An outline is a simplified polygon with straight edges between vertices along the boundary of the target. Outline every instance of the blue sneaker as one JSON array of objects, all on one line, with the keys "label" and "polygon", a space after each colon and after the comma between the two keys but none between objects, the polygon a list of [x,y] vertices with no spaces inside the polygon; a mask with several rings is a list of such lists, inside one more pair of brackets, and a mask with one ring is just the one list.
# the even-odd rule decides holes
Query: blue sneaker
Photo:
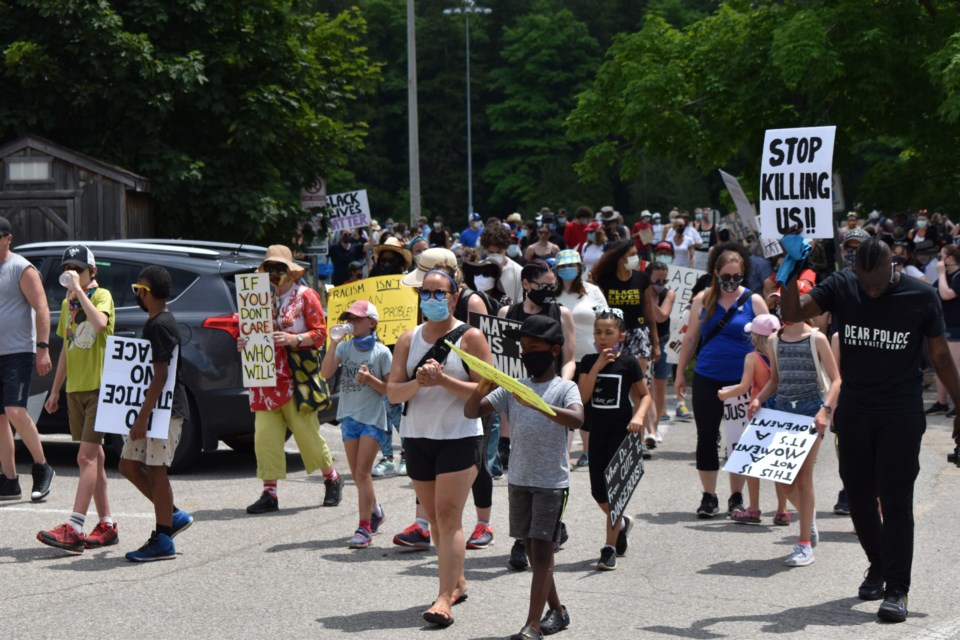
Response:
[{"label": "blue sneaker", "polygon": [[381,505],[377,505],[379,512],[379,516],[376,509],[371,515],[371,525],[370,534],[374,534],[378,533],[379,528],[384,522],[386,518],[385,513]]},{"label": "blue sneaker", "polygon": [[172,531],[171,538],[176,537],[181,532],[187,529],[193,524],[194,520],[193,516],[182,510],[179,509],[173,513],[172,522]]},{"label": "blue sneaker", "polygon": [[153,532],[149,540],[140,549],[124,554],[127,560],[133,562],[150,562],[160,560],[167,560],[176,558],[176,552],[174,544],[171,537],[165,534],[160,534]]}]

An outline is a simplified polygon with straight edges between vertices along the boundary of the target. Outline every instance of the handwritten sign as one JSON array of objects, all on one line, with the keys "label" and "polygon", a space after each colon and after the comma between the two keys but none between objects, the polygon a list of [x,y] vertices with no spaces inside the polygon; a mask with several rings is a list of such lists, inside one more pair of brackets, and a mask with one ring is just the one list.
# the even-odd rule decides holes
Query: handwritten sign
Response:
[{"label": "handwritten sign", "polygon": [[384,344],[392,346],[403,333],[416,327],[418,306],[416,290],[400,285],[401,275],[389,275],[364,279],[332,288],[328,293],[328,317],[331,324],[338,322],[340,316],[356,300],[367,300],[376,306],[379,316],[377,334]]},{"label": "handwritten sign", "polygon": [[275,348],[273,337],[272,301],[268,273],[247,273],[235,275],[240,336],[247,339],[241,354],[243,387],[271,387],[276,385]]},{"label": "handwritten sign", "polygon": [[464,351],[447,340],[446,344],[450,346],[453,351],[457,353],[468,367],[482,377],[495,383],[534,407],[551,416],[556,416],[555,412],[530,388],[503,373],[476,357]]},{"label": "handwritten sign", "polygon": [[503,332],[509,329],[518,329],[522,326],[522,322],[494,316],[470,313],[468,319],[470,325],[479,329],[486,336],[493,358],[494,366],[506,375],[518,379],[528,376],[521,359],[519,342],[505,337]]},{"label": "handwritten sign", "polygon": [[[154,374],[152,350],[149,340],[108,336],[95,424],[96,432],[127,435],[138,416]],[[173,401],[174,388],[179,357],[179,347],[177,347],[169,364],[167,379],[160,396],[148,420],[147,437],[164,440],[167,436]]]},{"label": "handwritten sign", "polygon": [[760,222],[762,236],[768,240],[781,237],[798,225],[804,237],[833,238],[833,200],[831,184],[833,152],[836,126],[806,128],[766,130],[762,153],[760,188]]},{"label": "handwritten sign", "polygon": [[813,418],[769,409],[760,409],[749,423],[724,466],[725,471],[774,481],[785,484],[792,484],[819,434],[812,434]]},{"label": "handwritten sign", "polygon": [[670,335],[666,347],[667,359],[668,363],[675,364],[679,361],[679,355],[683,339],[686,333],[689,313],[692,301],[692,291],[697,280],[706,272],[699,270],[669,265],[666,286],[675,293],[676,297],[670,316]]},{"label": "handwritten sign", "polygon": [[[750,393],[744,393],[724,400],[723,416],[721,422],[721,431],[726,439],[728,457],[734,446],[739,440],[748,423],[747,412],[750,399]],[[723,387],[724,392],[731,387]]]},{"label": "handwritten sign", "polygon": [[615,527],[626,507],[644,473],[642,458],[642,436],[638,433],[628,433],[618,448],[604,471],[604,475],[607,487],[610,523]]},{"label": "handwritten sign", "polygon": [[366,189],[338,194],[328,195],[326,199],[329,217],[329,228],[334,231],[338,230],[359,228],[368,226],[371,221],[371,214]]}]

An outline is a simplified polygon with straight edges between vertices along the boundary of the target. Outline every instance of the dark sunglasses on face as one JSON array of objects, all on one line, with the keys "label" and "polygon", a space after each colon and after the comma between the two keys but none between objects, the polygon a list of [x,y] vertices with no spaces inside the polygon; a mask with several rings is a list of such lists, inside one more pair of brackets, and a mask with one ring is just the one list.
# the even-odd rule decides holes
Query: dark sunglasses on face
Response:
[{"label": "dark sunglasses on face", "polygon": [[548,283],[544,282],[530,281],[530,285],[532,286],[534,290],[549,290],[555,287],[557,283]]},{"label": "dark sunglasses on face", "polygon": [[445,300],[451,293],[450,291],[442,290],[434,290],[420,289],[419,294],[420,300],[424,302],[433,299],[439,301]]},{"label": "dark sunglasses on face", "polygon": [[10,234],[10,233],[0,232],[0,239],[2,239],[7,237],[12,234]]},{"label": "dark sunglasses on face", "polygon": [[285,266],[279,265],[275,266],[271,265],[264,268],[266,272],[271,275],[281,275],[286,274],[288,270]]},{"label": "dark sunglasses on face", "polygon": [[724,283],[728,283],[737,282],[742,280],[742,274],[724,274],[718,276],[719,281]]},{"label": "dark sunglasses on face", "polygon": [[78,273],[82,273],[87,268],[74,265],[67,264],[69,265],[65,265],[61,268],[61,272],[74,271]]}]

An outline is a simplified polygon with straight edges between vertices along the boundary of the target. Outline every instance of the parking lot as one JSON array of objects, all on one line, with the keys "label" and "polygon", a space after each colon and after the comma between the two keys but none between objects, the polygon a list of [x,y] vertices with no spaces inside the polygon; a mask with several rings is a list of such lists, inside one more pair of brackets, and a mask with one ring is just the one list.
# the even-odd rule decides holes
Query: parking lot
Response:
[{"label": "parking lot", "polygon": [[[251,517],[243,510],[259,493],[254,457],[225,448],[204,455],[196,472],[172,478],[177,504],[195,515],[196,524],[176,539],[178,558],[141,566],[125,561],[122,554],[143,544],[154,524],[147,502],[119,474],[111,473],[110,495],[121,544],[73,557],[35,541],[36,532],[67,520],[76,486],[75,444],[47,439],[47,453],[58,474],[49,500],[38,505],[25,501],[0,504],[0,562],[4,596],[0,601],[0,630],[5,638],[101,637],[204,638],[416,638],[432,632],[451,638],[505,638],[519,629],[526,614],[530,573],[508,570],[506,478],[495,481],[493,521],[497,542],[487,550],[467,551],[468,600],[454,609],[456,623],[444,632],[425,627],[420,617],[437,592],[435,553],[405,551],[390,544],[391,536],[412,522],[415,495],[403,476],[378,480],[375,485],[388,519],[369,550],[348,550],[345,545],[356,525],[356,493],[348,477],[342,505],[322,509],[323,479],[306,476],[294,452],[288,455],[290,478],[280,484],[280,512]],[[954,579],[960,558],[957,500],[960,471],[944,460],[952,445],[946,418],[929,421],[916,497],[917,538],[909,621],[900,625],[878,624],[875,604],[854,597],[866,564],[848,519],[830,513],[839,484],[833,447],[823,447],[817,469],[820,540],[813,566],[788,570],[781,562],[791,549],[798,527],[771,527],[772,486],[763,485],[764,524],[756,527],[737,525],[723,518],[704,522],[692,516],[701,496],[693,465],[694,423],[677,423],[669,429],[627,510],[636,517],[629,553],[614,572],[599,572],[594,567],[602,541],[602,517],[590,498],[587,472],[574,471],[567,518],[570,540],[556,558],[556,583],[573,622],[560,638],[952,638],[960,636],[960,623]],[[341,469],[346,472],[338,428],[322,426]],[[469,500],[463,523],[469,532],[475,520]],[[721,485],[721,504],[729,492]]]}]

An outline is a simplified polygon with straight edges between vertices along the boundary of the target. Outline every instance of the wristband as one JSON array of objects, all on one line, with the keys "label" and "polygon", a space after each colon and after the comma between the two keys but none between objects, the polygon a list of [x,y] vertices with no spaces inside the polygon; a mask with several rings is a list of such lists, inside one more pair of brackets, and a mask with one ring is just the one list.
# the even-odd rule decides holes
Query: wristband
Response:
[{"label": "wristband", "polygon": [[49,349],[49,344],[45,342],[37,342],[36,344],[36,348],[41,349]]},{"label": "wristband", "polygon": [[826,410],[828,415],[832,415],[833,410],[831,406],[825,403],[823,403],[821,408]]}]

